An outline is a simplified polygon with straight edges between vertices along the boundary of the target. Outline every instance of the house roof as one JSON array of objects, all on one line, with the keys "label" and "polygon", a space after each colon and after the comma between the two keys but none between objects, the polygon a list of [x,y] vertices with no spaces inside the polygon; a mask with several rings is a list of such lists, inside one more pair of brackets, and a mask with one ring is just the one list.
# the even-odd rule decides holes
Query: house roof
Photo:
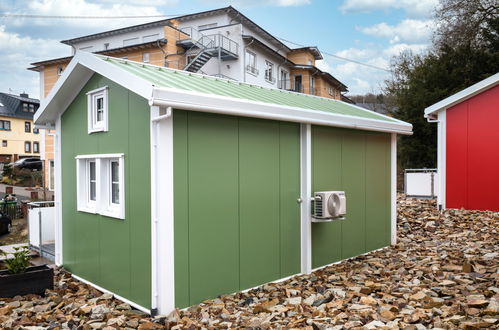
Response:
[{"label": "house roof", "polygon": [[259,33],[266,39],[278,46],[289,51],[289,47],[255,23],[232,6],[220,8],[211,10],[195,13],[174,17],[157,21],[122,28],[89,35],[61,41],[63,44],[71,45],[83,41],[92,40],[100,38],[119,34],[134,31],[160,26],[172,26],[170,21],[180,21],[180,22],[201,17],[206,17],[216,15],[222,13],[227,13],[231,16],[233,20],[238,20],[240,23],[245,24]]},{"label": "house roof", "polygon": [[499,72],[465,89],[442,100],[426,108],[424,112],[424,116],[428,118],[429,117],[436,112],[441,110],[446,109],[454,105],[472,97],[478,94],[499,84]]},{"label": "house roof", "polygon": [[39,100],[27,97],[12,94],[4,93],[0,92],[0,116],[25,119],[33,119],[34,113],[26,112],[22,110],[23,108],[22,104],[24,103],[35,104],[35,112],[39,104]]},{"label": "house roof", "polygon": [[[119,47],[95,52],[97,54],[102,54],[106,55],[117,54],[134,50],[146,49],[148,48],[166,44],[168,40],[164,39],[157,39],[157,40],[123,47]],[[29,69],[27,70],[38,71],[42,66],[52,64],[65,63],[69,62],[74,56],[68,56],[64,57],[53,59],[32,63],[30,64],[34,67],[27,68]]]},{"label": "house roof", "polygon": [[280,58],[283,63],[286,63],[291,65],[295,65],[293,62],[288,59],[266,45],[258,39],[252,36],[248,35],[242,35],[242,39],[246,42],[247,42],[247,47],[249,43],[250,44],[256,46],[270,54],[271,54],[276,57]]},{"label": "house roof", "polygon": [[50,126],[54,124],[60,113],[66,109],[94,73],[100,74],[149,100],[149,105],[169,106],[173,108],[270,119],[312,124],[408,134],[412,134],[412,125],[396,119],[369,111],[341,101],[264,87],[177,70],[120,59],[82,52],[78,52],[42,104],[41,109],[35,116],[35,124],[43,126]]},{"label": "house roof", "polygon": [[318,48],[319,47],[313,46],[309,46],[311,47],[307,47],[295,48],[290,50],[290,53],[306,51],[310,52],[313,56],[314,56],[315,60],[322,60],[323,58],[322,54],[321,53]]}]

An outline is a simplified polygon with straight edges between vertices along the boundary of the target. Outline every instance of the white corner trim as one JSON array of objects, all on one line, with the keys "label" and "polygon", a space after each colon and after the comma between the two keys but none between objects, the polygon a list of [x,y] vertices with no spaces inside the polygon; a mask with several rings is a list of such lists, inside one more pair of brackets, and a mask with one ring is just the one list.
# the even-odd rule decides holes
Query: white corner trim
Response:
[{"label": "white corner trim", "polygon": [[54,178],[54,194],[55,198],[54,202],[55,208],[55,223],[54,227],[55,233],[55,263],[59,266],[63,265],[63,240],[62,229],[63,225],[62,216],[62,174],[61,151],[61,116],[59,115],[55,123],[54,146],[54,169],[55,173]]},{"label": "white corner trim", "polygon": [[445,109],[476,95],[487,89],[499,84],[499,73],[497,73],[473,85],[438,102],[426,108],[424,112],[425,117],[427,117],[431,114],[441,109]]},{"label": "white corner trim", "polygon": [[112,294],[114,298],[115,298],[122,301],[122,302],[126,303],[135,308],[145,313],[150,314],[150,310],[142,306],[127,299],[99,286],[100,285],[94,284],[94,283],[84,279],[83,278],[73,274],[71,274],[72,277],[86,284],[91,286],[100,291],[104,293]]},{"label": "white corner trim", "polygon": [[390,184],[391,206],[391,231],[390,229],[391,237],[391,244],[394,245],[397,243],[397,134],[393,133],[391,135],[390,165],[390,171],[391,175]]},{"label": "white corner trim", "polygon": [[157,106],[151,106],[150,116],[151,172],[151,244],[152,272],[151,282],[152,298],[151,307],[152,311],[160,315],[166,315],[175,309],[175,278],[174,249],[174,202],[173,179],[173,113],[170,108],[166,110],[166,114],[161,113],[161,108]]},{"label": "white corner trim", "polygon": [[310,199],[312,195],[311,188],[311,165],[312,167],[311,154],[312,141],[311,134],[311,124],[302,124],[300,127],[300,154],[301,172],[300,176],[301,206],[301,272],[304,274],[310,274],[312,266],[311,219],[311,206]]},{"label": "white corner trim", "polygon": [[437,171],[439,178],[439,183],[437,201],[437,207],[441,206],[442,210],[446,208],[446,108],[438,112],[438,118],[437,151]]}]

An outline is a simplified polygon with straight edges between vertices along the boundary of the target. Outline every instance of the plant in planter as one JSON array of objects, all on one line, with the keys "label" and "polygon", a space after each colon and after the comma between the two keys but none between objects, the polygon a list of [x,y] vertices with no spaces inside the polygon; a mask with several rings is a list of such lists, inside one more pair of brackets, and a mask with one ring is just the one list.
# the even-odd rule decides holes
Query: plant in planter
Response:
[{"label": "plant in planter", "polygon": [[46,265],[36,266],[29,266],[30,262],[29,250],[26,246],[13,248],[15,251],[10,258],[9,254],[3,251],[2,253],[6,258],[4,262],[7,269],[0,271],[0,297],[13,297],[17,295],[34,294],[44,295],[46,289],[53,289],[53,278],[54,274],[53,270]]}]

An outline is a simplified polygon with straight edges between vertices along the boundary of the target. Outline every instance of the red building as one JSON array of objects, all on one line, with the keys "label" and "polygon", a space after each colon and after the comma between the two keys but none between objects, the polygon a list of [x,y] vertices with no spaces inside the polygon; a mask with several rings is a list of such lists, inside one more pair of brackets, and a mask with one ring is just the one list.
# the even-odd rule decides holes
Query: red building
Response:
[{"label": "red building", "polygon": [[492,76],[473,85],[425,109],[425,116],[429,122],[438,122],[438,161],[439,183],[438,204],[440,208],[462,208],[472,210],[486,210],[499,211],[499,73]]}]

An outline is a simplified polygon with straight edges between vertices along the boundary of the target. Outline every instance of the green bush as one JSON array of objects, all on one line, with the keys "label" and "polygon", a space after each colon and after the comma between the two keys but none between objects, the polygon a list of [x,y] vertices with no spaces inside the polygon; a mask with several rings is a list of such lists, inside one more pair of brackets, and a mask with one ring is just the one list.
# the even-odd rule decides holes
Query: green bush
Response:
[{"label": "green bush", "polygon": [[[15,252],[11,254],[14,256],[9,259],[3,260],[9,273],[16,274],[25,272],[29,264],[30,258],[29,254],[29,250],[27,246],[20,247],[14,247]],[[7,258],[9,254],[1,250],[1,254]]]}]

